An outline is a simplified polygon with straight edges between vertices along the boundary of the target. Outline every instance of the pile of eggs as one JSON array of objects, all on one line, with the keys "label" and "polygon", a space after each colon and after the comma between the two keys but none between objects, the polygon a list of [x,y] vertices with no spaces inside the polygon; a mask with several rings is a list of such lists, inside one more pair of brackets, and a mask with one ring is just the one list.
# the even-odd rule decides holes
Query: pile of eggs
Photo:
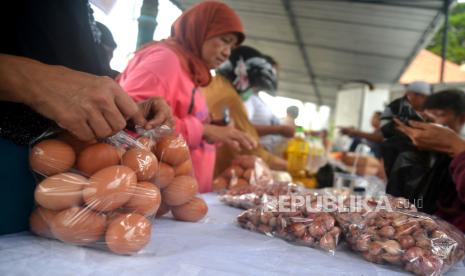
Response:
[{"label": "pile of eggs", "polygon": [[195,197],[198,191],[198,183],[192,175],[192,164],[189,151],[184,140],[179,136],[172,135],[154,139],[147,137],[141,137],[136,141],[129,136],[132,145],[113,145],[96,141],[87,143],[78,140],[65,132],[52,139],[43,140],[35,145],[31,150],[29,159],[32,170],[44,177],[36,187],[34,195],[37,207],[30,216],[31,231],[41,236],[58,239],[64,242],[79,245],[89,245],[104,244],[113,252],[119,254],[132,254],[138,252],[150,241],[152,228],[151,218],[162,216],[170,211],[177,220],[194,222],[203,218],[208,210],[206,203],[200,198]]},{"label": "pile of eggs", "polygon": [[250,185],[261,184],[266,184],[272,182],[271,172],[267,165],[258,157],[251,155],[239,155],[230,163],[232,164],[213,180],[212,190],[219,192],[224,190],[233,189],[238,190],[246,188]]}]

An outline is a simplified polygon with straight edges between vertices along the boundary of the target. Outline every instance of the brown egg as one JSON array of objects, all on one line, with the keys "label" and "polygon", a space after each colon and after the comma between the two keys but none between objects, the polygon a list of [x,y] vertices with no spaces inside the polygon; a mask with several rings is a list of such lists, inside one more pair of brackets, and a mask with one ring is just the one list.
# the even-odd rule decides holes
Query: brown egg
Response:
[{"label": "brown egg", "polygon": [[36,186],[34,197],[37,203],[43,207],[53,210],[61,210],[76,206],[81,205],[83,201],[82,196],[82,190],[89,185],[89,181],[83,176],[73,173],[62,173],[46,178]]},{"label": "brown egg", "polygon": [[130,198],[133,194],[137,181],[135,172],[131,169],[125,166],[116,165],[118,166],[114,166],[108,167],[97,172],[89,178],[89,185],[83,191],[83,197],[86,204],[91,208],[98,211],[111,211],[124,205]]},{"label": "brown egg", "polygon": [[134,148],[127,151],[124,155],[122,159],[122,165],[126,166],[134,170],[136,173],[138,181],[146,181],[154,177],[158,169],[158,161],[155,155],[151,152],[145,149]]},{"label": "brown egg", "polygon": [[155,152],[156,143],[155,140],[151,139],[150,137],[142,136],[143,137],[139,137],[137,140],[140,144],[150,151]]},{"label": "brown egg", "polygon": [[170,166],[164,163],[160,162],[159,165],[158,171],[155,176],[151,181],[153,183],[159,187],[161,189],[162,189],[168,186],[173,180],[175,176],[175,172],[173,168]]},{"label": "brown egg", "polygon": [[150,241],[152,226],[149,220],[143,216],[138,214],[127,214],[124,216],[120,216],[113,220],[113,222],[109,225],[105,235],[105,240],[108,247],[112,252],[119,254],[132,254],[139,251]]},{"label": "brown egg", "polygon": [[166,163],[173,166],[177,166],[190,158],[189,150],[185,141],[181,136],[167,136],[158,141],[156,149],[156,155],[159,161]]},{"label": "brown egg", "polygon": [[115,219],[122,217],[120,216],[125,216],[129,213],[123,211],[120,209],[116,210],[118,211],[113,211],[106,213],[106,224],[107,228]]},{"label": "brown egg", "polygon": [[249,182],[246,180],[242,178],[235,178],[237,179],[232,179],[230,182],[230,187],[228,188],[241,188],[249,186]]},{"label": "brown egg", "polygon": [[164,201],[162,201],[159,208],[158,209],[156,215],[157,218],[161,217],[170,212],[170,206],[167,205],[162,202]]},{"label": "brown egg", "polygon": [[192,166],[192,161],[189,159],[179,165],[175,167],[175,174],[176,176],[183,175],[190,175],[192,172],[193,167]]},{"label": "brown egg", "polygon": [[193,199],[186,203],[182,205],[174,207],[171,209],[173,216],[177,219],[182,221],[195,222],[201,219],[206,215],[208,211],[208,207],[204,200],[195,196]]},{"label": "brown egg", "polygon": [[125,154],[127,150],[124,147],[120,146],[115,148],[117,149],[116,150],[118,154],[118,155],[120,161],[124,155]]},{"label": "brown egg", "polygon": [[83,150],[89,146],[98,142],[96,140],[86,141],[82,141],[80,140],[72,134],[67,131],[63,131],[57,135],[57,139],[62,141],[66,143],[72,147],[76,154],[77,155]]},{"label": "brown egg", "polygon": [[233,165],[229,167],[228,167],[222,174],[225,178],[230,179],[234,177],[240,177],[243,175],[244,171],[245,170],[241,167],[237,165]]},{"label": "brown egg", "polygon": [[49,210],[39,206],[32,212],[29,220],[30,228],[31,232],[35,233],[37,235],[44,237],[50,238],[54,238],[51,231],[50,226],[51,223],[55,216],[55,215],[59,213],[58,211]]},{"label": "brown egg", "polygon": [[226,178],[220,176],[220,177],[215,178],[212,185],[212,190],[215,191],[219,191],[227,189],[229,185],[229,181],[225,179]]},{"label": "brown egg", "polygon": [[129,200],[122,208],[127,209],[131,212],[135,212],[145,216],[151,216],[155,214],[160,206],[161,202],[161,195],[160,191],[157,186],[151,183],[147,182],[139,182],[134,190],[132,197]]},{"label": "brown egg", "polygon": [[111,166],[118,165],[120,161],[120,157],[117,149],[113,146],[108,144],[102,143],[98,143],[90,146],[85,149],[79,154],[77,162],[77,169],[85,174],[89,176],[102,169]]},{"label": "brown egg", "polygon": [[234,160],[232,162],[233,165],[238,165],[245,169],[253,169],[255,168],[255,164],[257,161],[257,157],[253,155],[239,155],[241,156],[236,156]]},{"label": "brown egg", "polygon": [[49,139],[38,143],[32,148],[30,153],[29,160],[32,170],[43,175],[48,176],[68,171],[74,164],[76,157],[75,153],[71,146],[61,141],[54,139]]},{"label": "brown egg", "polygon": [[78,245],[87,245],[98,241],[104,233],[106,224],[106,216],[102,214],[98,214],[86,208],[78,207],[72,207],[72,208],[64,210],[57,214],[53,219],[50,227],[53,235],[61,241]]},{"label": "brown egg", "polygon": [[254,170],[255,169],[247,169],[243,174],[243,178],[250,182],[251,178],[253,178],[255,173]]},{"label": "brown egg", "polygon": [[162,191],[162,196],[163,200],[167,205],[172,206],[177,206],[186,203],[193,198],[198,191],[198,185],[196,179],[190,176],[179,176],[174,179],[172,183]]}]

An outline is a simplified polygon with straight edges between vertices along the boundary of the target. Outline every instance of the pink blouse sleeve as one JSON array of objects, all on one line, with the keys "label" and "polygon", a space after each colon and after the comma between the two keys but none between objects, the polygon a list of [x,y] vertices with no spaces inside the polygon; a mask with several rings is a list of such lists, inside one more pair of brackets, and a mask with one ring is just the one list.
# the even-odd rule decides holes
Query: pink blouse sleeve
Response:
[{"label": "pink blouse sleeve", "polygon": [[[164,98],[172,109],[176,121],[175,128],[185,139],[190,148],[198,147],[202,143],[203,129],[203,124],[197,117],[190,115],[184,115],[179,111],[181,106],[188,100],[186,95],[180,95],[178,86],[174,85],[180,80],[176,78],[176,72],[167,73],[167,71],[174,70],[173,66],[158,66],[161,64],[171,64],[164,60],[163,62],[159,61],[154,62],[149,60],[144,61],[136,66],[129,65],[125,72],[124,71],[119,81],[124,90],[136,101],[142,101],[154,96],[159,96]],[[165,70],[162,74],[158,74],[157,70]],[[154,64],[159,65],[154,67]]]},{"label": "pink blouse sleeve", "polygon": [[186,140],[187,145],[188,144],[189,148],[195,148],[199,146],[202,142],[203,133],[204,127],[203,123],[198,119],[192,115],[188,115],[188,116],[181,119],[176,117],[176,129]]}]

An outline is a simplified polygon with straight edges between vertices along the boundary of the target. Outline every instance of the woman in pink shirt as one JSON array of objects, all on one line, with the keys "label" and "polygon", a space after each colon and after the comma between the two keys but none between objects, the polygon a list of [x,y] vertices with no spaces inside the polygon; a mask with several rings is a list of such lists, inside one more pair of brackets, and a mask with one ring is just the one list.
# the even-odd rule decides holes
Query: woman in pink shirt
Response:
[{"label": "woman in pink shirt", "polygon": [[243,147],[250,149],[256,146],[254,140],[245,134],[233,128],[217,126],[209,124],[209,114],[204,97],[199,88],[208,85],[211,80],[210,70],[215,68],[228,59],[231,50],[244,40],[243,28],[239,18],[231,8],[221,2],[207,1],[196,5],[182,14],[173,25],[170,38],[159,42],[150,43],[135,53],[135,55],[119,78],[119,83],[130,96],[139,101],[155,96],[162,96],[171,107],[176,120],[175,127],[177,131],[183,135],[189,147],[196,177],[199,183],[199,192],[206,192],[211,191],[215,154],[215,143],[224,143],[232,147],[239,149]]}]

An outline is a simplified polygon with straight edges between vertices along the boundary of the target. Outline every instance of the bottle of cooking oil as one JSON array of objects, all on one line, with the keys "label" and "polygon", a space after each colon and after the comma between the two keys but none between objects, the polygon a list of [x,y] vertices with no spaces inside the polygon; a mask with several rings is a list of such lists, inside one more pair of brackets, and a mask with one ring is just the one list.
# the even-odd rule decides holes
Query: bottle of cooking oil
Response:
[{"label": "bottle of cooking oil", "polygon": [[287,155],[288,165],[288,170],[292,177],[295,182],[299,181],[299,183],[303,176],[305,179],[305,172],[309,151],[309,143],[305,140],[305,136],[304,131],[302,127],[297,127],[295,137],[289,140],[286,151]]}]

